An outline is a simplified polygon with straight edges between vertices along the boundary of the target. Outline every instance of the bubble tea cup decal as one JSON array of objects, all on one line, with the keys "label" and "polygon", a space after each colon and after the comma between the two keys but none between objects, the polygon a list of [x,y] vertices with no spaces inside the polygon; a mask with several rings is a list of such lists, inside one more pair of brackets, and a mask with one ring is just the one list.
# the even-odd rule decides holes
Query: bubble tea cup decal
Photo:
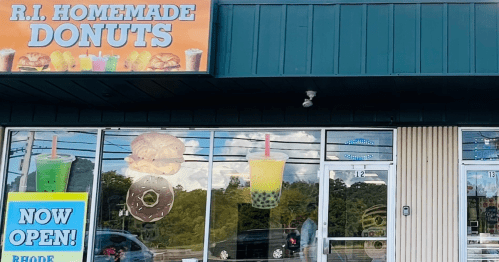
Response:
[{"label": "bubble tea cup decal", "polygon": [[287,154],[276,152],[270,152],[270,136],[268,133],[265,138],[265,152],[258,152],[247,154],[247,160],[249,161],[250,171],[250,189],[252,204],[253,207],[263,209],[269,209],[277,207],[280,199],[283,176],[283,174],[285,163],[288,158]]},{"label": "bubble tea cup decal", "polygon": [[53,136],[51,154],[41,154],[36,157],[36,192],[65,192],[67,188],[67,184],[72,163],[75,159],[75,157],[71,155],[57,154],[57,136]]}]

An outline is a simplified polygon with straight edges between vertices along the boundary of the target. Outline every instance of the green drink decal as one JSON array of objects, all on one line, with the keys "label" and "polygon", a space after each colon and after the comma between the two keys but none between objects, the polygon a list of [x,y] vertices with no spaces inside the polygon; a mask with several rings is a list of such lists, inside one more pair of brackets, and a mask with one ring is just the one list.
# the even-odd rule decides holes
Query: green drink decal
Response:
[{"label": "green drink decal", "polygon": [[75,159],[75,157],[71,155],[57,155],[56,151],[57,143],[57,138],[58,137],[54,136],[52,146],[52,154],[41,154],[36,157],[36,192],[66,192],[67,184],[72,163]]},{"label": "green drink decal", "polygon": [[115,55],[111,56],[103,56],[108,58],[107,59],[105,69],[106,72],[115,72],[116,70],[117,65],[118,63],[118,59],[121,57],[118,55]]}]

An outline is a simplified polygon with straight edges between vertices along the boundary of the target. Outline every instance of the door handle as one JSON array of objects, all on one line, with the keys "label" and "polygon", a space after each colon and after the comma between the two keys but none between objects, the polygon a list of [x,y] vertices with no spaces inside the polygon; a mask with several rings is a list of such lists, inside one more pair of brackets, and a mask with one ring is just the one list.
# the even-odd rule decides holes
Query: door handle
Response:
[{"label": "door handle", "polygon": [[328,255],[329,253],[329,242],[325,237],[323,240],[323,253],[324,255]]}]

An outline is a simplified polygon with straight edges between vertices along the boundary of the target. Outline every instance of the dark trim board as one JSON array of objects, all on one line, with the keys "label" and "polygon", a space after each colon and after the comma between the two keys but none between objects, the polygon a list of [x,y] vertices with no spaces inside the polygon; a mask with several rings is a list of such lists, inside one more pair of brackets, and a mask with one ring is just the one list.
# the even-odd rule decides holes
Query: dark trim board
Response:
[{"label": "dark trim board", "polygon": [[28,127],[32,126],[43,127],[166,127],[189,128],[230,127],[341,127],[345,126],[372,127],[422,126],[433,125],[488,126],[499,126],[499,110],[491,104],[476,102],[470,102],[465,104],[455,103],[442,104],[436,103],[404,103],[392,108],[372,105],[366,106],[356,106],[355,103],[324,106],[315,105],[310,108],[304,108],[300,106],[276,107],[269,106],[254,108],[241,106],[200,108],[187,108],[168,110],[140,111],[119,111],[88,109],[71,107],[25,104],[2,104],[0,108],[0,125],[10,127]]}]

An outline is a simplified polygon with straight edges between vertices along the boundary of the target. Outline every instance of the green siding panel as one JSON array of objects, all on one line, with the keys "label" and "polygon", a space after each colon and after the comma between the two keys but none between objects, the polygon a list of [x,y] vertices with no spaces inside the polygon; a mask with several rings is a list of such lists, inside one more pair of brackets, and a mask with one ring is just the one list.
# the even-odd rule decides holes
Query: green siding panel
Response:
[{"label": "green siding panel", "polygon": [[423,4],[421,7],[421,73],[443,73],[443,29],[443,4]]},{"label": "green siding panel", "polygon": [[285,53],[284,62],[284,74],[289,75],[302,75],[307,74],[306,70],[308,57],[307,58],[308,36],[308,5],[288,5],[287,8]]},{"label": "green siding panel", "polygon": [[449,4],[448,9],[448,73],[470,73],[470,4]]},{"label": "green siding panel", "polygon": [[342,5],[340,9],[341,10],[340,19],[339,66],[339,74],[343,74],[347,75],[352,74],[361,74],[361,60],[362,48],[364,48],[362,45],[362,22],[363,10],[361,5]]},{"label": "green siding panel", "polygon": [[475,4],[475,45],[476,73],[498,73],[498,59],[497,30],[497,4]]},{"label": "green siding panel", "polygon": [[388,59],[389,55],[389,5],[369,5],[367,13],[367,30],[366,65],[366,74],[385,75],[389,74],[389,63]]},{"label": "green siding panel", "polygon": [[229,71],[231,75],[252,75],[253,45],[255,15],[255,6],[251,5],[233,5],[232,26],[230,66]]},{"label": "green siding panel", "polygon": [[394,6],[394,73],[416,73],[416,4],[398,4]]},{"label": "green siding panel", "polygon": [[281,24],[282,6],[278,5],[262,5],[260,8],[260,17],[257,62],[257,75],[279,75],[281,45],[285,43],[281,43]]},{"label": "green siding panel", "polygon": [[226,75],[228,67],[228,60],[227,58],[230,53],[228,47],[230,43],[230,36],[229,38],[230,30],[229,21],[232,5],[221,5],[218,9],[218,20],[216,48],[216,73],[219,75]]},{"label": "green siding panel", "polygon": [[334,5],[314,5],[313,29],[312,64],[312,75],[330,75],[334,74],[334,67],[335,63],[334,59],[335,41],[335,32],[336,28],[335,19],[336,15]]}]

